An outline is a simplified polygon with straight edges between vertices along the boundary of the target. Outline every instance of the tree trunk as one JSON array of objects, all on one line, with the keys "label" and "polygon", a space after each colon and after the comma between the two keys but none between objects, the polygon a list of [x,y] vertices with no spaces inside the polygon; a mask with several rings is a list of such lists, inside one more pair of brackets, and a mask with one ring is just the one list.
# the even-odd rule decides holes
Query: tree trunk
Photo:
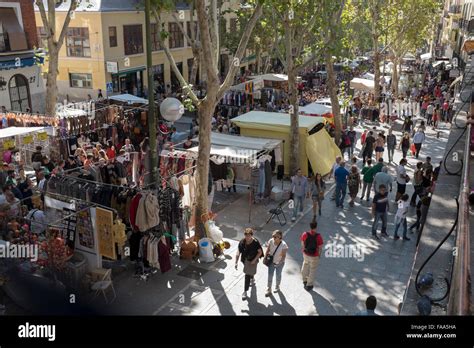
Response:
[{"label": "tree trunk", "polygon": [[375,102],[378,104],[379,99],[380,95],[380,53],[378,49],[378,38],[374,38],[374,51],[375,49],[374,58],[374,92]]},{"label": "tree trunk", "polygon": [[332,55],[328,49],[325,54],[326,69],[327,73],[327,77],[328,91],[330,96],[331,102],[332,111],[334,119],[335,129],[335,138],[336,144],[339,144],[341,136],[342,126],[342,122],[340,113],[340,109],[337,91],[336,80],[336,76],[334,70]]},{"label": "tree trunk", "polygon": [[374,97],[377,104],[380,96],[380,62],[379,41],[379,37],[377,25],[380,16],[379,11],[378,1],[376,1],[372,6],[372,41],[374,53]]},{"label": "tree trunk", "polygon": [[392,81],[391,88],[392,86],[392,91],[395,98],[398,98],[399,90],[398,92],[399,76],[398,66],[399,66],[398,60],[399,59],[395,58],[392,60],[393,64]]},{"label": "tree trunk", "polygon": [[211,144],[210,136],[212,127],[211,122],[213,113],[215,109],[216,105],[209,100],[205,100],[200,105],[198,109],[199,127],[199,145],[197,165],[197,173],[196,184],[197,188],[196,193],[196,216],[195,214],[196,222],[196,236],[200,239],[205,237],[205,230],[203,225],[201,222],[201,216],[208,213],[208,185],[209,163]]},{"label": "tree trunk", "polygon": [[57,84],[58,70],[58,53],[55,48],[49,47],[49,54],[48,61],[49,59],[48,67],[48,71],[46,85],[46,109],[45,113],[47,116],[54,117],[56,116],[56,109],[58,94]]},{"label": "tree trunk", "polygon": [[[291,127],[290,148],[290,164],[289,171],[290,175],[294,175],[299,167],[299,157],[300,159],[299,150],[299,126],[298,103],[298,92],[296,86],[296,70],[292,68],[292,69],[288,71],[288,89],[290,108]],[[292,63],[288,65],[289,67],[293,65]]]},{"label": "tree trunk", "polygon": [[258,74],[260,73],[261,65],[261,49],[260,47],[256,47],[255,49],[256,55],[256,59],[255,72],[253,73]]}]

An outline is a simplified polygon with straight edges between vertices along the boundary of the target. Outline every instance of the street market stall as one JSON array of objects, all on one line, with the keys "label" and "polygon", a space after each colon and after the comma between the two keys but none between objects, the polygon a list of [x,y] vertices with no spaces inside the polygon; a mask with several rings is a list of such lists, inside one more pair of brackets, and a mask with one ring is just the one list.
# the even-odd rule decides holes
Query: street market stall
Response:
[{"label": "street market stall", "polygon": [[31,155],[37,146],[42,146],[44,154],[50,154],[50,141],[53,134],[53,129],[49,127],[11,127],[0,129],[0,149],[2,157],[5,151],[18,150],[19,158],[17,159],[18,163],[22,163],[29,167],[31,166]]},{"label": "street market stall", "polygon": [[[284,143],[283,152],[284,174],[294,174],[289,172],[289,165],[291,153],[290,145],[291,127],[291,120],[289,114],[265,112],[259,111],[252,111],[231,120],[240,128],[240,134],[245,136],[275,139],[281,139]],[[320,124],[328,122],[323,117],[305,116],[299,115],[299,121],[300,151],[299,165],[304,175],[308,175],[309,171],[308,158],[313,155],[316,151],[321,153],[321,157],[326,155],[329,157],[328,161],[334,162],[335,156],[333,158],[333,153],[326,148],[317,148],[305,146],[312,130]],[[326,174],[329,170],[326,172],[327,168],[320,167],[321,173]],[[321,133],[330,138],[327,133]]]}]

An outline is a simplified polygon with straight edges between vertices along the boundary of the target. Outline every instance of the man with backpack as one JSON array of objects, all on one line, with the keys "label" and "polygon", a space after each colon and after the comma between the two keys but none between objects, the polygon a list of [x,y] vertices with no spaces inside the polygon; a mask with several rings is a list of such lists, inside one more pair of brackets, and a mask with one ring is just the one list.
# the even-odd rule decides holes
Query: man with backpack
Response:
[{"label": "man with backpack", "polygon": [[310,223],[310,231],[304,232],[300,238],[303,251],[303,257],[304,259],[301,271],[305,290],[310,291],[314,288],[314,280],[317,267],[319,263],[320,257],[322,252],[323,240],[320,234],[316,232],[317,224],[316,220]]}]

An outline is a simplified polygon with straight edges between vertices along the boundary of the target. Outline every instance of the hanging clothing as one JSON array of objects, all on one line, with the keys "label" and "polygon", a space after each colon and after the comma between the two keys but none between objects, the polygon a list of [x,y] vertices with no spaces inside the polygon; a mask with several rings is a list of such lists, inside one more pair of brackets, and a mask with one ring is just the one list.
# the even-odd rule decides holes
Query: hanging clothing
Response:
[{"label": "hanging clothing", "polygon": [[272,172],[271,165],[269,160],[266,160],[264,165],[265,177],[265,184],[264,197],[268,197],[271,195],[272,185]]},{"label": "hanging clothing", "polygon": [[166,241],[167,240],[163,237],[159,240],[158,247],[158,252],[159,256],[158,258],[161,272],[164,273],[169,271],[172,267],[171,268],[170,252],[170,248]]}]

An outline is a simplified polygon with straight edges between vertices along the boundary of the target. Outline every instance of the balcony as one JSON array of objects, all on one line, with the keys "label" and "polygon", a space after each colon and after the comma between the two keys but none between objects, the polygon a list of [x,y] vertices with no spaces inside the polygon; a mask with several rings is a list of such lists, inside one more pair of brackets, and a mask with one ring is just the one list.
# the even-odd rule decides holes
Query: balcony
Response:
[{"label": "balcony", "polygon": [[447,11],[451,14],[461,14],[462,10],[462,5],[451,5],[450,7],[449,5],[449,10]]},{"label": "balcony", "polygon": [[11,51],[8,34],[6,33],[0,33],[0,53],[7,52]]}]

